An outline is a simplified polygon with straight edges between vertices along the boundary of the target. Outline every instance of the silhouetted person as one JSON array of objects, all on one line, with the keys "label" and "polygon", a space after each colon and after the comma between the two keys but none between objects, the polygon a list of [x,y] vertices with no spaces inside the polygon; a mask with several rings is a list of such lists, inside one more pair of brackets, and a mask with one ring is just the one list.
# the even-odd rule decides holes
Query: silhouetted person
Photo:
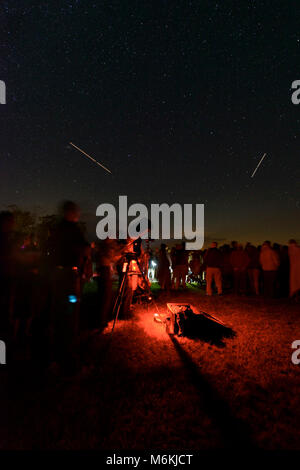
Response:
[{"label": "silhouetted person", "polygon": [[109,319],[109,315],[112,301],[112,272],[115,259],[116,249],[116,245],[115,241],[108,238],[98,243],[97,250],[95,256],[97,276],[99,307],[99,327],[101,328],[105,327]]},{"label": "silhouetted person", "polygon": [[271,248],[269,240],[262,244],[260,255],[260,262],[263,272],[263,283],[264,295],[267,297],[274,297],[275,293],[275,287],[277,278],[277,274],[279,266],[279,256],[276,251]]},{"label": "silhouetted person", "polygon": [[158,281],[162,290],[166,290],[165,289],[169,290],[170,286],[171,279],[170,278],[170,262],[167,253],[165,244],[161,244],[161,245],[158,257],[158,264],[157,275]]},{"label": "silhouetted person", "polygon": [[232,241],[231,244],[231,251],[234,250],[236,250],[238,246],[238,242],[236,241]]},{"label": "silhouetted person", "polygon": [[246,292],[247,268],[250,260],[247,254],[243,249],[243,246],[240,244],[238,244],[236,249],[231,252],[230,259],[231,264],[233,269],[234,281],[234,290],[235,294],[245,294]]},{"label": "silhouetted person", "polygon": [[78,224],[80,213],[79,207],[73,202],[68,201],[63,204],[63,218],[54,229],[50,241],[51,257],[53,269],[52,274],[52,297],[51,322],[51,333],[54,351],[54,358],[56,362],[61,362],[68,367],[68,362],[71,361],[78,336],[79,328],[79,309],[81,293],[81,275],[84,253],[87,243]]},{"label": "silhouetted person", "polygon": [[185,250],[184,243],[176,245],[176,247],[173,258],[173,280],[174,287],[177,291],[181,285],[185,289],[186,287],[186,277],[188,273],[188,252]]},{"label": "silhouetted person", "polygon": [[290,297],[296,296],[299,300],[300,294],[300,247],[293,238],[289,243],[288,251],[290,263],[290,288],[289,293]]},{"label": "silhouetted person", "polygon": [[173,289],[175,285],[174,270],[174,269],[176,262],[175,253],[176,255],[176,247],[173,246],[171,249],[170,255],[172,271],[171,285],[172,289]]},{"label": "silhouetted person", "polygon": [[279,253],[280,263],[278,274],[279,285],[280,295],[283,297],[288,297],[289,295],[289,289],[290,267],[290,263],[289,259],[288,246],[284,245],[285,246],[282,246]]},{"label": "silhouetted person", "polygon": [[250,291],[252,294],[259,295],[259,287],[260,269],[259,254],[259,250],[254,246],[250,244],[247,244],[246,251],[248,255],[249,259],[249,263],[247,269],[250,287]]},{"label": "silhouetted person", "polygon": [[233,268],[230,261],[231,249],[229,245],[223,245],[220,249],[220,250],[222,254],[222,273],[223,283],[224,289],[228,290],[232,290],[233,288],[234,283],[233,276]]},{"label": "silhouetted person", "polygon": [[204,262],[206,269],[206,291],[207,295],[212,296],[212,282],[214,281],[217,288],[218,295],[222,295],[222,276],[221,272],[222,262],[222,256],[221,252],[217,249],[217,242],[212,242],[210,248],[206,252],[204,256]]},{"label": "silhouetted person", "polygon": [[[146,285],[140,270],[143,270],[143,262],[142,262],[145,253],[142,246],[142,241],[140,238],[136,239],[132,239],[128,238],[127,242],[122,251],[122,266],[121,283],[125,282],[123,299],[121,305],[119,315],[120,318],[129,318],[132,314],[132,304],[134,296],[139,292],[143,292],[145,288],[149,289],[149,284]],[[127,276],[125,275],[127,270]]]},{"label": "silhouetted person", "polygon": [[192,273],[192,279],[198,282],[201,282],[201,270],[202,266],[201,259],[201,252],[199,251],[194,251],[192,254],[192,258],[189,264],[190,269]]}]

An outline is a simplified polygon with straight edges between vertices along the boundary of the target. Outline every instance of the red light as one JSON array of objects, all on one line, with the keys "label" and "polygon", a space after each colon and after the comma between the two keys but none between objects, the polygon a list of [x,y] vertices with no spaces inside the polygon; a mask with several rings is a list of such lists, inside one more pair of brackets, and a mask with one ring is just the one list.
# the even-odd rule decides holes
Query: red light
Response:
[{"label": "red light", "polygon": [[132,270],[135,271],[136,271],[137,267],[136,265],[136,261],[133,260],[132,263]]}]

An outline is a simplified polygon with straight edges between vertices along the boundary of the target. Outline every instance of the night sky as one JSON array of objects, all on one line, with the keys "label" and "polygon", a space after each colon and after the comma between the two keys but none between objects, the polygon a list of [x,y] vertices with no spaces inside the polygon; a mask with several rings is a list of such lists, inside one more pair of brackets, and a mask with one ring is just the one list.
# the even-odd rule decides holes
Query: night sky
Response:
[{"label": "night sky", "polygon": [[[0,194],[1,208],[13,204],[42,213],[53,213],[61,199],[73,199],[81,205],[84,218],[89,221],[89,233],[94,235],[96,207],[103,202],[117,203],[118,195],[128,195],[129,203],[205,203],[205,239],[232,240],[261,242],[267,239],[286,243],[288,238],[300,238],[300,194],[299,175],[300,107],[291,103],[291,83],[300,78],[300,1],[180,1],[176,0],[140,1],[53,1],[2,0],[0,77],[7,85],[7,104],[0,106],[1,127]],[[113,171],[111,176],[68,146],[71,140]],[[267,155],[253,179],[251,175],[265,151]]]}]

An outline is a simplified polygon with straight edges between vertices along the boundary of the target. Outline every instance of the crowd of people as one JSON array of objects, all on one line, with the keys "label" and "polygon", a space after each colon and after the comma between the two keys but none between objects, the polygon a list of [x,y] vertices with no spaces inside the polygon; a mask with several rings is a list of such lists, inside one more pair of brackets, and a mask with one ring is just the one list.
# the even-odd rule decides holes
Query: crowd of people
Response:
[{"label": "crowd of people", "polygon": [[[81,301],[84,285],[92,279],[97,284],[97,313],[99,330],[107,324],[113,303],[113,276],[119,277],[119,286],[124,276],[124,254],[135,250],[133,241],[106,240],[96,243],[88,243],[79,223],[80,209],[75,203],[68,201],[63,204],[61,217],[49,230],[43,247],[33,233],[21,241],[16,238],[14,214],[6,211],[0,213],[0,339],[9,342],[21,343],[30,337],[36,339],[31,342],[38,356],[47,349],[47,361],[70,365],[74,356],[82,322]],[[147,276],[150,263],[156,265],[156,276],[162,291],[176,290],[186,287],[186,282],[195,282],[200,286],[206,286],[207,295],[228,293],[262,295],[269,297],[286,297],[299,298],[300,286],[300,246],[292,239],[286,247],[267,241],[257,248],[248,242],[245,247],[236,242],[219,247],[215,241],[207,250],[187,251],[183,242],[169,249],[164,243],[156,253],[139,245],[137,265],[131,261],[128,279],[120,314],[126,316],[131,305],[134,291],[141,287]],[[139,269],[143,271],[143,276],[138,276]],[[142,283],[137,280],[143,277]]]},{"label": "crowd of people", "polygon": [[280,245],[276,243],[272,245],[270,241],[266,241],[259,247],[248,243],[244,246],[236,241],[223,245],[219,249],[217,242],[212,242],[210,248],[189,253],[184,249],[184,244],[179,244],[169,250],[166,245],[162,244],[157,257],[157,279],[162,289],[177,289],[181,286],[185,288],[187,282],[192,281],[206,286],[206,292],[209,296],[215,292],[221,296],[224,292],[245,295],[263,295],[270,298],[275,297],[289,297],[298,299],[300,288],[300,247],[295,240],[291,239],[288,245]]},{"label": "crowd of people", "polygon": [[[0,339],[6,343],[12,343],[18,347],[7,350],[17,350],[24,344],[30,344],[29,354],[40,358],[45,353],[44,362],[60,364],[64,368],[69,368],[73,361],[81,333],[85,327],[86,320],[82,311],[82,295],[85,284],[91,281],[97,286],[96,295],[97,300],[93,307],[96,312],[93,325],[99,332],[107,324],[112,307],[113,295],[113,275],[118,276],[120,285],[123,275],[124,253],[133,252],[137,244],[129,240],[113,240],[109,239],[88,244],[79,221],[80,209],[73,201],[66,201],[62,206],[62,211],[53,226],[49,227],[48,232],[42,243],[32,233],[21,240],[15,228],[15,218],[13,213],[6,211],[0,212]],[[137,279],[136,268],[132,262],[134,273],[130,268],[119,316],[129,315],[133,294],[132,281]],[[145,273],[150,256],[139,247],[140,265]]]}]

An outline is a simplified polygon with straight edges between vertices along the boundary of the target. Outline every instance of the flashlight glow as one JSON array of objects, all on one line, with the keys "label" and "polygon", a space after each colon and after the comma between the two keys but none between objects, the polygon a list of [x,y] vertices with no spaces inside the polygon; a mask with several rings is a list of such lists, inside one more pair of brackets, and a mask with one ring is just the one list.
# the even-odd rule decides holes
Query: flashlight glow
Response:
[{"label": "flashlight glow", "polygon": [[77,301],[77,296],[73,295],[69,295],[68,298],[69,302],[72,303],[76,303]]}]

